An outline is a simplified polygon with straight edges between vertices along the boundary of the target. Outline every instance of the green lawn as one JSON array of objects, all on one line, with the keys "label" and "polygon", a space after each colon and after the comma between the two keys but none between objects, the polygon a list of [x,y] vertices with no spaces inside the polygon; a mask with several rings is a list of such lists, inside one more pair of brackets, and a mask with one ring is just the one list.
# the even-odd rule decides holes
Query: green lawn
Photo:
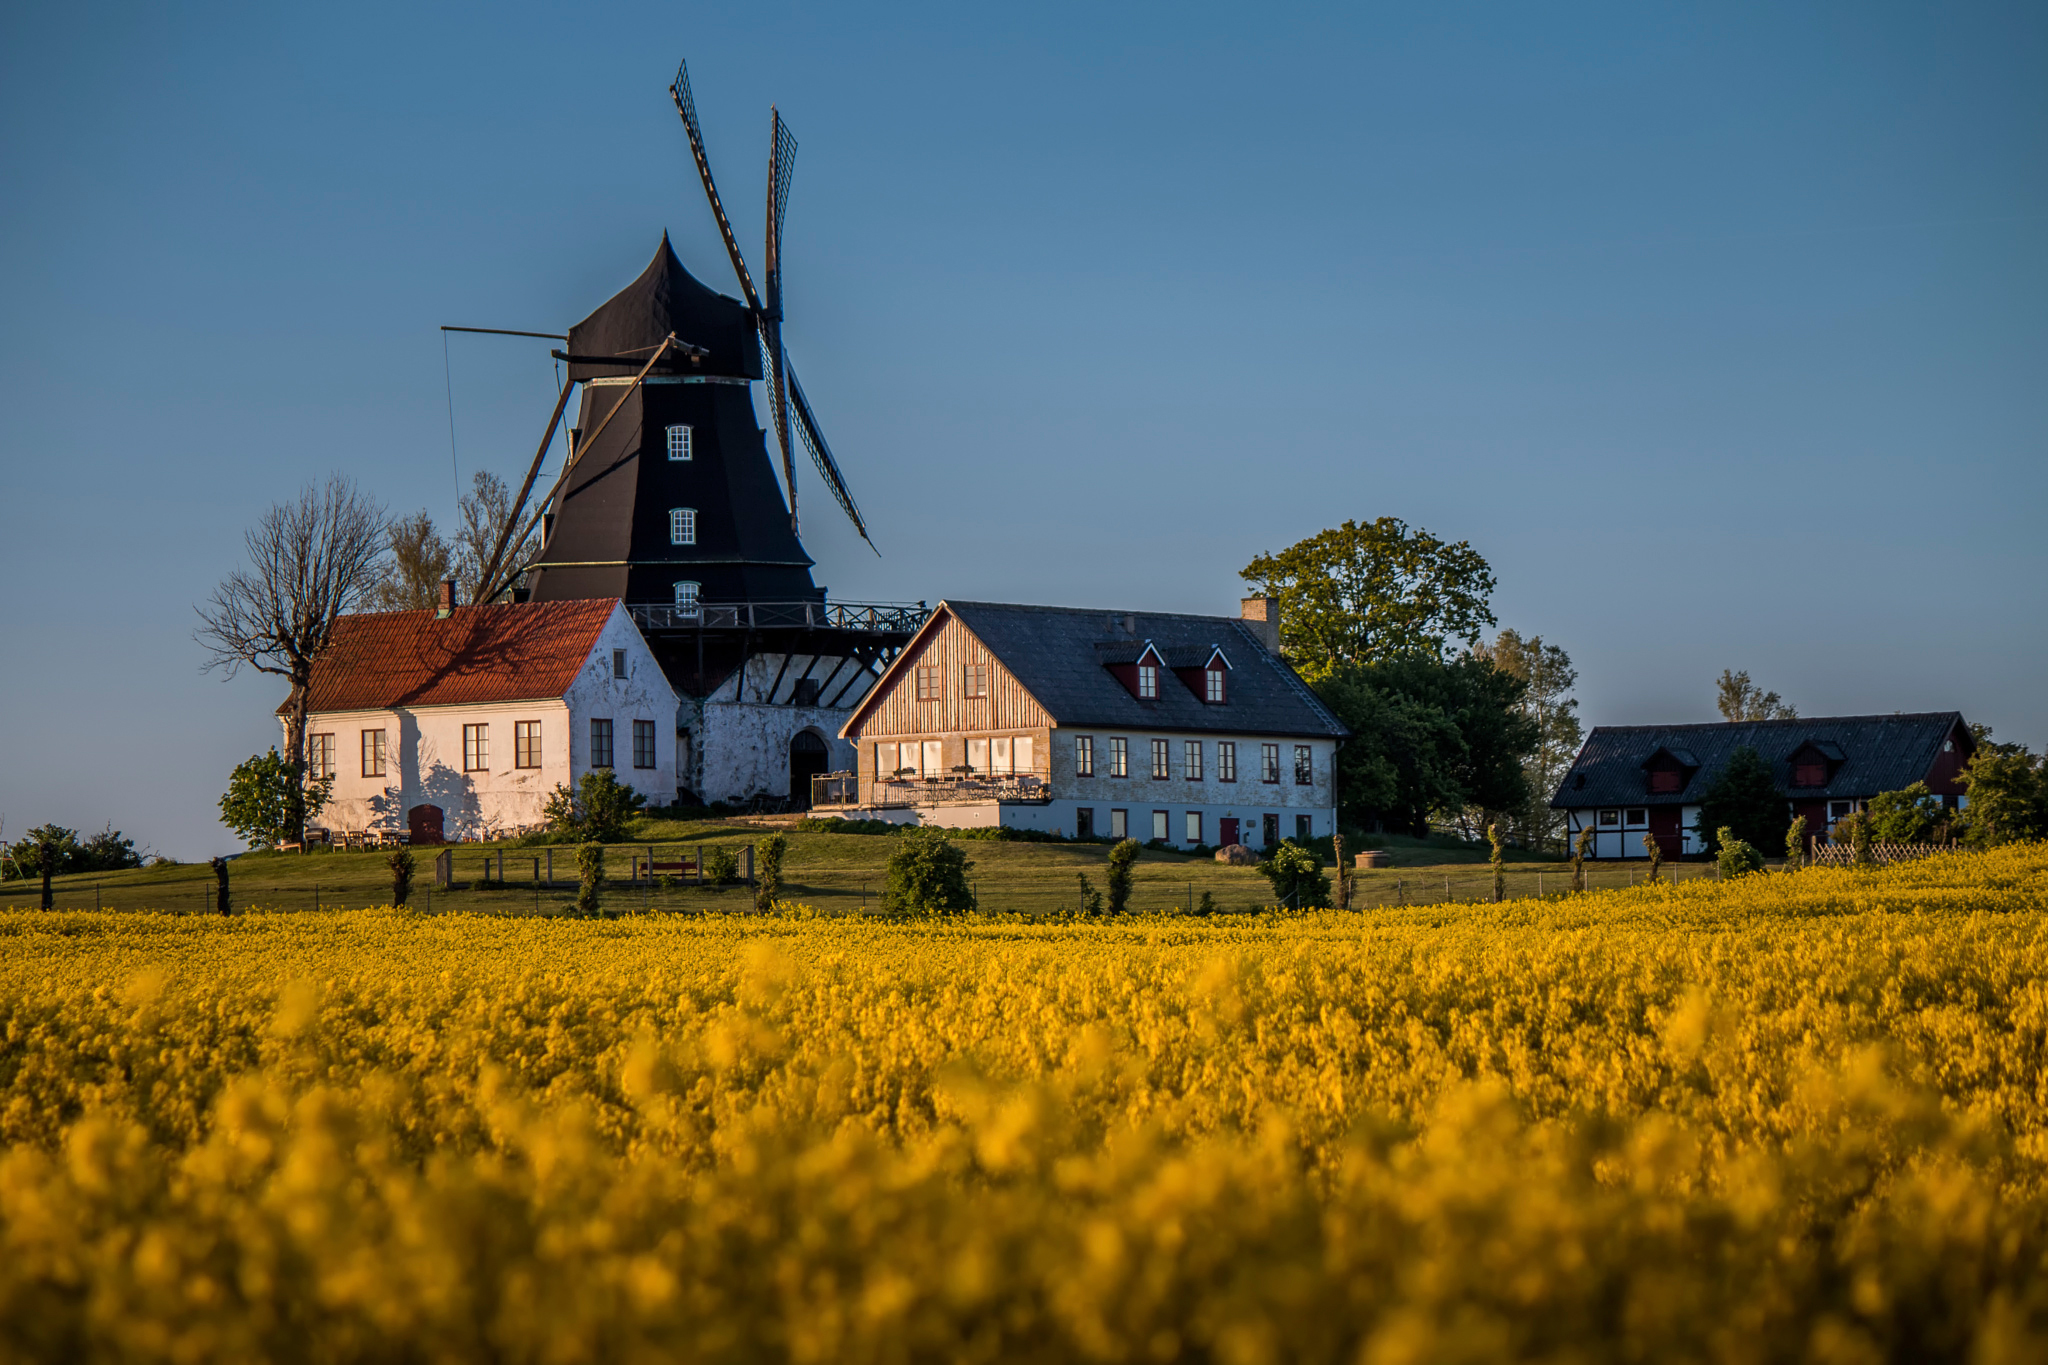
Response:
[{"label": "green lawn", "polygon": [[[434,850],[420,850],[413,904],[420,908],[514,914],[563,913],[574,900],[574,846],[553,845],[555,888],[535,883],[536,861],[545,877],[549,849],[466,843],[453,848],[456,890],[430,887]],[[252,853],[230,861],[236,906],[286,910],[382,904],[390,898],[390,876],[382,852],[317,852],[306,855]],[[1080,872],[1103,890],[1107,846],[962,840],[983,910],[1047,914],[1078,908]],[[610,847],[606,907],[621,912],[742,910],[752,902],[749,888],[650,887],[622,883],[630,855],[653,843],[660,861],[721,846],[739,849],[766,836],[763,829],[732,824],[642,820],[634,843]],[[783,875],[787,897],[836,915],[876,909],[893,840],[886,836],[792,832]],[[1383,835],[1372,842],[1392,854],[1391,868],[1354,873],[1353,907],[1487,898],[1492,888],[1485,847]],[[1207,892],[1221,911],[1244,911],[1269,905],[1270,889],[1258,872],[1199,857],[1147,850],[1137,864],[1132,909],[1153,912],[1185,910]],[[214,878],[204,863],[58,878],[55,900],[62,908],[155,909],[198,913],[210,909]],[[1569,884],[1569,868],[1558,860],[1512,851],[1508,879],[1511,896],[1563,891]],[[1589,868],[1595,886],[1626,885],[1645,874],[1641,865]],[[0,884],[0,905],[33,906],[39,897],[34,883]],[[501,852],[507,886],[499,891],[472,888],[489,859],[494,874]],[[1709,867],[1687,865],[1674,870],[1683,877],[1711,876]]]}]

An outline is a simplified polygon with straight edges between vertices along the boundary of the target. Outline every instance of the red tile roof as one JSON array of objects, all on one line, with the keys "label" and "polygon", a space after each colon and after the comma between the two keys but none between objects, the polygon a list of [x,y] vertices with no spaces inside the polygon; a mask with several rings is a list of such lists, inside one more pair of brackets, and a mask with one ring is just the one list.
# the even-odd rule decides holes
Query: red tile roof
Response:
[{"label": "red tile roof", "polygon": [[618,601],[606,599],[461,607],[444,620],[430,610],[349,615],[337,619],[330,649],[316,663],[309,691],[309,711],[320,712],[485,703],[562,697],[586,661]]}]

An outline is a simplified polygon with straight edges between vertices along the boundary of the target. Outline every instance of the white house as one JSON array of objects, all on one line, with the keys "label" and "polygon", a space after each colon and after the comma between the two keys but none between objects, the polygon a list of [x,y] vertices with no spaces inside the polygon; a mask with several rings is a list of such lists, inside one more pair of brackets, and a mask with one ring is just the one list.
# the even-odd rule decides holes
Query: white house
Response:
[{"label": "white house", "polygon": [[849,814],[961,827],[998,824],[1065,834],[1158,839],[1173,844],[1270,846],[1286,838],[1320,838],[1336,831],[1334,756],[1347,731],[1278,655],[1277,602],[1247,600],[1242,618],[1134,613],[944,601],[854,711],[841,733],[858,748],[855,776],[825,781],[827,801]]},{"label": "white house", "polygon": [[491,605],[344,616],[337,621],[330,649],[317,662],[309,691],[308,760],[313,776],[334,778],[331,797],[316,822],[333,830],[409,830],[415,842],[473,838],[541,823],[544,803],[558,784],[572,785],[592,769],[607,768],[652,801],[665,804],[676,796],[679,700],[629,615],[615,598],[546,603]]}]

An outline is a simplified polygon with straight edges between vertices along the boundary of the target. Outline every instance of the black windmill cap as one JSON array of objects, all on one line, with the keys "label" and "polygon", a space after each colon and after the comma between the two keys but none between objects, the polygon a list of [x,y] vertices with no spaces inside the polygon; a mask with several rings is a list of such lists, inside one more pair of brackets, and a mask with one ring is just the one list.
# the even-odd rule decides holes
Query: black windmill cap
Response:
[{"label": "black windmill cap", "polygon": [[[745,304],[705,286],[681,264],[665,231],[655,255],[641,275],[569,331],[568,354],[579,358],[570,364],[570,380],[633,374],[672,331],[682,341],[708,350],[709,354],[693,364],[672,349],[658,370],[754,379],[764,377],[757,335]],[[595,356],[622,357],[617,364],[589,364],[587,359]]]}]

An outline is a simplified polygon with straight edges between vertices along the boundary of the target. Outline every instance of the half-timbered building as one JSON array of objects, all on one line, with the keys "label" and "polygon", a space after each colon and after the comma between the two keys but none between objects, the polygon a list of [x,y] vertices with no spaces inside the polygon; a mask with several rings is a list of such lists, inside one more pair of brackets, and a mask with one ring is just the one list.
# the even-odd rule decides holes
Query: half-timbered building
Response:
[{"label": "half-timbered building", "polygon": [[1127,837],[1177,844],[1270,846],[1286,838],[1318,838],[1335,832],[1334,753],[1348,733],[1278,655],[1276,602],[1249,600],[1242,618],[1121,612],[958,601],[944,601],[858,705],[841,733],[858,751],[858,768],[819,779],[814,806],[899,821],[962,827],[1000,825],[1069,835]]},{"label": "half-timbered building", "polygon": [[1804,816],[1811,841],[1823,839],[1833,824],[1864,807],[1873,796],[1922,782],[1951,809],[1963,803],[1965,790],[1959,778],[1976,744],[1960,712],[1942,712],[1658,726],[1595,727],[1549,805],[1566,813],[1569,837],[1575,842],[1583,829],[1596,832],[1590,853],[1600,859],[1646,858],[1644,835],[1652,835],[1665,854],[1696,855],[1705,852],[1698,821],[1700,800],[1739,750],[1752,748],[1767,766],[1786,802],[1786,822]]}]

